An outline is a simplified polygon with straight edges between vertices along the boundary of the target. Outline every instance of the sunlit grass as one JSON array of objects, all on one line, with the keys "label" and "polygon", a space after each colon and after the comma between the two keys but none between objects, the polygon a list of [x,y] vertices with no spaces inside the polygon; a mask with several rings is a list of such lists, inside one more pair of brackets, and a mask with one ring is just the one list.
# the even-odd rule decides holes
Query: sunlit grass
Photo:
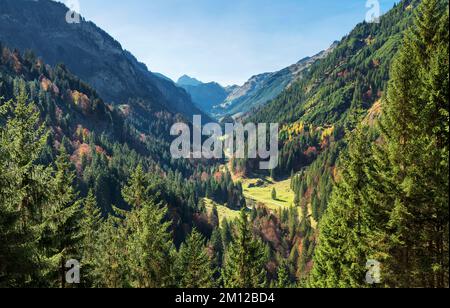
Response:
[{"label": "sunlit grass", "polygon": [[[285,207],[290,207],[294,205],[294,200],[295,196],[294,192],[290,189],[291,180],[289,179],[281,181],[274,181],[267,177],[266,178],[256,179],[241,179],[243,186],[244,192],[244,196],[248,199],[254,200],[255,202],[263,204],[272,210],[278,210]],[[248,187],[252,184],[256,184],[258,180],[262,181],[263,185],[256,187]],[[272,190],[275,188],[277,196],[276,200],[272,199]]]},{"label": "sunlit grass", "polygon": [[213,200],[206,198],[204,199],[206,208],[208,213],[212,213],[211,212],[215,203],[216,207],[217,205],[217,209],[219,216],[219,221],[221,224],[224,218],[228,221],[232,221],[238,218],[239,216],[240,211],[230,209],[223,205],[216,203]]}]

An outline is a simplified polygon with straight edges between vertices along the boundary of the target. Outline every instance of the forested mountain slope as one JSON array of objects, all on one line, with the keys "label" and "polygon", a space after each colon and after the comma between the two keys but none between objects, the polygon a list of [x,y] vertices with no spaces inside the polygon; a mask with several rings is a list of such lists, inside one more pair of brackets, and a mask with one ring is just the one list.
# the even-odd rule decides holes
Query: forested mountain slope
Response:
[{"label": "forested mountain slope", "polygon": [[148,110],[169,110],[176,113],[180,113],[190,118],[194,114],[200,113],[192,103],[188,94],[172,82],[150,72],[144,64],[138,62],[134,56],[127,51],[122,49],[121,45],[108,34],[91,22],[87,22],[82,17],[80,23],[66,23],[67,7],[60,3],[49,0],[28,1],[24,0],[0,0],[0,40],[10,47],[24,51],[28,49],[32,50],[47,63],[51,65],[63,63],[75,74],[91,85],[101,96],[106,101],[117,105],[134,104],[136,100],[142,101]]},{"label": "forested mountain slope", "polygon": [[380,23],[361,23],[337,44],[336,48],[326,57],[313,64],[303,77],[266,106],[260,109],[252,119],[263,122],[269,120],[284,123],[290,123],[301,120],[316,125],[329,125],[344,124],[351,113],[361,109],[369,109],[376,100],[380,98],[386,87],[392,58],[398,49],[405,29],[411,22],[411,14],[418,1],[409,0],[400,2],[396,7],[380,18]]},{"label": "forested mountain slope", "polygon": [[[255,230],[260,230],[258,237],[248,242],[253,247],[251,253],[238,246],[237,236],[252,238],[253,228],[247,222],[247,210],[240,185],[233,182],[231,175],[212,162],[173,161],[168,154],[164,139],[141,132],[128,122],[123,110],[104,103],[92,88],[70,72],[62,65],[51,67],[28,51],[25,55],[1,45],[0,72],[0,211],[0,287],[66,287],[61,266],[66,260],[75,258],[83,264],[82,287],[200,287],[221,285],[221,271],[224,266],[224,258],[240,258],[246,256],[246,272],[259,269],[252,286],[263,286],[276,282],[276,264],[279,254],[286,255],[294,244],[284,233],[296,233],[299,219],[296,211],[286,212],[282,222],[263,209],[253,209],[252,216]],[[238,236],[232,222],[222,221],[220,229],[217,208],[207,210],[203,201],[205,197],[236,210],[243,209]],[[194,261],[202,263],[192,278],[187,277],[191,272],[190,257],[193,249],[200,257]],[[239,272],[228,270],[227,285],[240,285]],[[154,119],[156,124],[166,125],[171,115],[164,115],[162,120]],[[229,260],[227,267],[232,269],[240,263]],[[287,229],[288,221],[295,229]],[[292,283],[283,280],[283,287]]]},{"label": "forested mountain slope", "polygon": [[310,66],[318,60],[326,57],[334,48],[336,44],[335,42],[330,48],[311,57],[307,57],[288,67],[276,72],[259,74],[251,77],[243,86],[235,86],[223,87],[216,82],[204,83],[185,75],[181,77],[177,83],[180,87],[184,88],[191,96],[196,106],[217,119],[229,117],[233,117],[238,118],[253,109],[261,107],[276,97],[295,82],[303,77],[304,72],[308,70]]},{"label": "forested mountain slope", "polygon": [[[449,148],[449,119],[448,0],[403,0],[375,24],[361,23],[327,55],[302,71],[301,78],[270,103],[244,119],[259,122],[280,122],[280,149],[279,166],[268,174],[258,169],[258,160],[173,160],[168,150],[171,141],[168,132],[172,123],[184,120],[190,114],[178,111],[154,85],[134,84],[128,88],[127,79],[117,81],[126,89],[143,86],[142,95],[127,97],[127,102],[117,102],[111,97],[105,100],[100,92],[72,72],[66,64],[49,65],[32,51],[22,51],[0,41],[0,287],[204,288],[323,287],[449,287],[449,265]],[[80,284],[67,285],[65,261],[79,260],[82,272]],[[18,1],[0,0],[12,7],[26,3],[25,17],[42,4],[54,8],[65,8],[47,1]],[[143,65],[132,66],[137,80],[141,76],[154,77]],[[243,196],[247,188],[265,195],[248,203]],[[11,15],[0,14],[0,25],[18,25]],[[119,52],[132,63],[137,62],[129,53]],[[183,78],[189,84],[199,84],[195,79]],[[269,197],[272,202],[271,208],[263,204]],[[10,40],[14,39],[10,28],[6,33]],[[284,198],[288,190],[296,195]],[[366,271],[369,264],[376,273]]]},{"label": "forested mountain slope", "polygon": [[249,117],[249,121],[256,122],[279,122],[282,127],[280,137],[283,147],[279,170],[274,174],[289,175],[293,171],[299,171],[314,162],[320,154],[335,146],[343,137],[346,129],[350,129],[365,118],[368,113],[373,117],[380,112],[380,107],[378,102],[386,89],[392,60],[399,47],[406,28],[411,25],[413,12],[419,1],[413,0],[406,0],[401,2],[385,15],[381,17],[379,24],[362,23],[356,26],[354,30],[341,41],[328,56],[314,63],[308,70],[304,72],[304,76],[275,99]]},{"label": "forested mountain slope", "polygon": [[[414,24],[405,34],[401,46],[392,63],[388,87],[381,103],[382,113],[376,120],[375,126],[366,120],[350,133],[348,149],[341,158],[340,175],[320,226],[320,235],[315,253],[310,285],[316,287],[364,288],[373,285],[381,287],[428,288],[449,288],[449,72],[449,4],[447,0],[423,0],[415,11]],[[367,271],[371,266],[376,270],[372,273]]]},{"label": "forested mountain slope", "polygon": [[[448,124],[448,0],[403,0],[375,24],[362,23],[343,39],[329,56],[313,65],[304,77],[248,119],[254,122],[281,122],[280,142],[282,147],[279,167],[271,173],[273,178],[286,178],[290,173],[296,202],[319,227],[313,235],[303,241],[302,264],[310,264],[313,272],[311,285],[315,287],[368,287],[365,277],[367,259],[383,262],[383,274],[380,284],[386,286],[409,286],[448,287],[448,144],[447,140]],[[254,169],[252,161],[233,163],[233,169],[250,174]],[[439,171],[436,165],[447,166]]]},{"label": "forested mountain slope", "polygon": [[[249,120],[255,122],[279,122],[282,127],[280,137],[283,147],[279,167],[273,174],[283,176],[299,171],[316,162],[316,158],[323,159],[339,146],[346,130],[351,129],[368,115],[368,111],[373,118],[380,110],[379,101],[386,89],[392,60],[399,47],[406,28],[411,24],[413,12],[419,1],[407,0],[401,2],[385,15],[381,17],[379,24],[361,23],[347,36],[343,39],[329,55],[313,64],[304,74],[303,78],[299,80],[275,99],[255,113]],[[337,156],[336,152],[328,158],[333,162]]]},{"label": "forested mountain slope", "polygon": [[[0,60],[0,107],[11,99],[16,100],[23,92],[29,102],[36,105],[42,122],[50,132],[44,152],[40,154],[40,161],[49,164],[55,160],[59,149],[63,147],[69,156],[77,175],[77,188],[83,196],[91,189],[103,214],[110,214],[114,206],[127,208],[120,191],[121,187],[138,164],[142,165],[145,171],[154,174],[154,184],[161,189],[160,198],[169,205],[174,221],[174,235],[178,242],[184,238],[185,226],[195,225],[195,215],[202,213],[198,208],[199,199],[206,196],[208,189],[208,197],[219,202],[228,203],[230,207],[239,208],[243,206],[242,196],[237,186],[223,178],[218,179],[216,162],[206,162],[202,165],[186,160],[172,160],[169,150],[171,140],[168,135],[171,124],[181,119],[168,112],[156,111],[147,115],[145,121],[151,124],[142,131],[135,115],[131,121],[129,111],[122,106],[107,105],[94,89],[74,75],[63,65],[49,66],[30,51],[22,55],[18,50],[12,51],[0,42],[1,55]],[[4,120],[0,120],[0,125],[4,126]]]},{"label": "forested mountain slope", "polygon": [[[404,0],[382,17],[379,24],[361,23],[348,35],[341,40],[330,54],[314,63],[304,73],[303,77],[293,84],[275,99],[250,115],[247,121],[259,123],[270,122],[280,122],[280,149],[279,166],[269,174],[275,179],[285,179],[290,177],[295,195],[295,203],[302,208],[302,212],[310,214],[311,224],[320,221],[327,208],[333,187],[339,178],[339,161],[346,148],[346,136],[361,122],[365,120],[373,123],[373,119],[380,115],[380,100],[387,87],[392,60],[401,45],[404,32],[412,23],[413,12],[420,1]],[[232,162],[232,169],[239,174],[251,175],[258,171],[254,160],[236,160]],[[317,232],[304,242],[302,264],[309,264],[313,256]],[[307,272],[311,267],[304,267]]]}]

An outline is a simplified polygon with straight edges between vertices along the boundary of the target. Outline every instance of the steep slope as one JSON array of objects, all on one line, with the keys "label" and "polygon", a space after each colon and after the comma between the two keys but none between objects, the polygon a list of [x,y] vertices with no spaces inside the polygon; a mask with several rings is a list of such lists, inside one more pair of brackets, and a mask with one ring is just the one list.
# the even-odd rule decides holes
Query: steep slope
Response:
[{"label": "steep slope", "polygon": [[303,74],[312,64],[328,55],[335,47],[336,42],[330,48],[312,57],[305,58],[296,63],[282,70],[272,73],[265,73],[253,76],[242,86],[233,86],[223,87],[219,84],[215,82],[205,83],[186,75],[182,76],[177,82],[177,85],[183,88],[190,94],[193,101],[199,109],[209,114],[218,119],[228,116],[239,116],[255,108],[260,107],[276,97],[297,80],[302,78]]},{"label": "steep slope", "polygon": [[[415,8],[421,0],[403,0],[382,17],[379,24],[362,23],[356,26],[352,32],[341,40],[330,54],[314,63],[309,69],[304,71],[304,75],[273,100],[252,113],[245,121],[260,123],[271,122],[280,123],[280,150],[278,167],[270,172],[271,177],[277,180],[284,180],[291,176],[291,187],[295,194],[295,204],[307,215],[308,225],[314,229],[301,248],[305,252],[299,259],[299,263],[304,265],[299,270],[301,277],[306,277],[311,268],[318,232],[316,223],[320,222],[328,207],[329,200],[336,182],[340,177],[340,161],[347,149],[347,132],[351,132],[361,122],[372,123],[380,114],[382,106],[379,102],[387,86],[392,61],[399,48],[405,31],[412,23],[412,18]],[[260,173],[254,160],[248,160],[233,162],[233,169],[236,173],[250,176]]]},{"label": "steep slope", "polygon": [[188,94],[172,82],[150,72],[144,64],[140,63],[128,52],[122,49],[120,44],[93,23],[82,19],[80,24],[70,24],[66,22],[65,17],[68,10],[63,4],[47,0],[30,1],[24,0],[0,0],[0,40],[12,48],[23,50],[30,49],[52,66],[62,62],[75,74],[93,86],[106,101],[116,104],[128,104],[129,100],[141,100],[152,110],[168,110],[188,116],[199,113],[192,103]]},{"label": "steep slope", "polygon": [[[280,139],[282,147],[279,166],[274,172],[275,175],[285,176],[313,165],[314,173],[327,171],[328,177],[334,172],[333,168],[339,153],[337,149],[341,146],[346,130],[351,130],[361,121],[376,117],[380,112],[380,100],[387,86],[392,60],[398,49],[405,29],[411,24],[414,8],[420,0],[404,0],[382,17],[379,24],[360,23],[354,30],[341,41],[329,55],[313,64],[310,68],[304,72],[304,76],[293,84],[275,99],[258,110],[249,120],[255,122],[279,122],[281,127]],[[312,181],[308,181],[310,187],[303,187],[303,191],[299,198],[303,198],[309,188],[308,199],[315,195]],[[315,174],[309,178],[323,179],[327,176]],[[327,194],[315,194],[323,199]],[[326,202],[322,202],[322,207],[326,207]]]},{"label": "steep slope", "polygon": [[154,75],[158,77],[167,81],[169,81],[173,83],[173,80],[161,73],[156,72],[152,72]]},{"label": "steep slope", "polygon": [[325,57],[335,48],[335,43],[330,48],[312,57],[307,57],[288,67],[277,72],[260,74],[252,77],[242,86],[233,88],[229,95],[223,103],[216,108],[216,113],[220,115],[233,115],[247,112],[254,108],[261,106],[278,96],[284,90],[288,87],[295,81],[302,77],[304,72],[316,61]]},{"label": "steep slope", "polygon": [[[362,23],[356,26],[352,32],[344,38],[328,56],[316,62],[305,72],[304,76],[293,84],[275,99],[255,112],[247,120],[253,122],[280,122],[280,154],[278,167],[271,172],[271,177],[283,179],[291,175],[292,187],[295,193],[295,202],[311,219],[311,225],[320,220],[327,209],[334,183],[339,177],[339,161],[346,149],[346,133],[353,130],[358,123],[371,118],[378,117],[380,110],[379,102],[387,86],[392,61],[399,48],[404,32],[411,23],[414,9],[421,0],[403,0],[382,17],[379,24]],[[308,246],[303,248],[309,252],[302,257],[302,264],[310,264],[317,233],[308,240]],[[249,160],[244,163],[236,164],[238,172],[254,173],[255,169],[253,161]],[[309,267],[303,269],[306,273]]]},{"label": "steep slope", "polygon": [[227,97],[229,93],[226,88],[215,82],[203,83],[194,78],[185,75],[180,78],[177,83],[180,87],[184,88],[191,96],[192,100],[197,107],[201,110],[210,114],[214,115],[214,107],[224,102]]},{"label": "steep slope", "polygon": [[[4,103],[18,98],[20,93],[25,93],[28,103],[33,103],[49,133],[45,150],[39,161],[45,164],[52,164],[62,144],[69,155],[77,174],[77,188],[83,196],[91,188],[104,215],[110,214],[114,205],[127,210],[127,205],[121,196],[121,188],[138,164],[154,176],[155,196],[168,207],[173,223],[173,233],[176,243],[180,243],[193,224],[208,234],[210,227],[200,212],[198,205],[199,199],[206,196],[208,189],[208,197],[217,202],[227,203],[229,207],[237,209],[245,204],[239,186],[232,182],[231,177],[222,176],[217,161],[209,161],[173,160],[169,150],[173,138],[166,135],[172,123],[179,120],[177,115],[161,111],[147,115],[151,117],[146,119],[151,126],[145,131],[139,130],[133,121],[129,121],[131,111],[123,106],[107,105],[92,87],[73,74],[62,63],[54,67],[48,65],[29,51],[24,54],[10,49],[0,42],[0,107],[4,108]],[[0,128],[3,128],[8,115],[2,111],[0,118]],[[136,107],[141,103],[136,100]],[[134,119],[141,119],[135,114]]]},{"label": "steep slope", "polygon": [[326,57],[312,65],[309,70],[305,72],[304,77],[296,82],[273,101],[262,108],[254,115],[258,120],[270,119],[285,123],[301,120],[319,125],[335,124],[339,122],[345,121],[350,111],[354,111],[359,108],[368,109],[380,98],[386,86],[392,59],[397,50],[403,35],[403,31],[410,22],[415,1],[401,1],[395,8],[382,17],[380,23],[368,23],[364,22],[356,26],[352,32],[341,40],[334,50]]}]

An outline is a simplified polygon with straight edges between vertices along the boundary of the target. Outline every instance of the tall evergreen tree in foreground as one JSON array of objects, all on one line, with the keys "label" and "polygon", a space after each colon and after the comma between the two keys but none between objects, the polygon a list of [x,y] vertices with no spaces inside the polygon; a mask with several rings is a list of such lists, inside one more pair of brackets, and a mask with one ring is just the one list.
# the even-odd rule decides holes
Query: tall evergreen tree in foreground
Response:
[{"label": "tall evergreen tree in foreground", "polygon": [[[208,245],[209,246],[213,256],[212,264],[215,269],[219,269],[222,268],[224,251],[224,247],[220,230],[220,229],[219,225],[212,233],[210,241]],[[217,279],[219,275],[220,277],[220,271],[216,270],[215,276]]]},{"label": "tall evergreen tree in foreground", "polygon": [[384,246],[386,255],[383,278],[386,285],[401,287],[441,287],[448,286],[449,187],[448,159],[449,107],[448,85],[449,75],[448,48],[448,0],[424,0],[418,8],[414,26],[406,35],[403,46],[393,64],[388,92],[380,125],[381,129],[382,144],[375,149],[376,171],[373,175],[374,184],[372,190],[373,203],[378,204],[381,210],[389,213],[385,220],[386,234]]},{"label": "tall evergreen tree in foreground", "polygon": [[371,259],[381,262],[381,285],[391,287],[448,287],[449,252],[448,247],[449,221],[449,201],[448,144],[449,122],[448,82],[449,76],[448,49],[448,0],[423,0],[418,8],[414,26],[405,36],[404,43],[393,64],[388,91],[379,125],[381,138],[373,145],[370,156],[359,132],[355,133],[356,137],[349,147],[349,154],[343,165],[344,169],[341,181],[335,188],[329,209],[321,222],[319,244],[314,259],[314,267],[310,284],[317,287],[365,287],[365,263]]},{"label": "tall evergreen tree in foreground", "polygon": [[367,127],[358,127],[355,131],[352,139],[349,144],[348,152],[343,159],[341,179],[334,189],[327,212],[321,220],[320,227],[319,245],[315,253],[313,270],[311,274],[311,287],[331,288],[342,287],[346,288],[355,287],[361,287],[365,285],[365,265],[370,254],[370,246],[367,242],[375,230],[375,226],[371,220],[370,209],[367,199],[367,188],[368,182],[367,169],[370,164],[371,158],[370,142],[368,142]]},{"label": "tall evergreen tree in foreground", "polygon": [[225,262],[222,275],[225,288],[258,288],[265,287],[267,283],[267,273],[265,267],[265,265],[267,258],[263,244],[254,238],[246,211],[243,209],[239,220],[238,221],[238,227],[237,234],[228,248],[225,255]]},{"label": "tall evergreen tree in foreground", "polygon": [[174,246],[172,240],[172,236],[169,231],[171,223],[165,221],[167,212],[167,209],[160,204],[156,202],[155,192],[151,190],[153,186],[148,174],[144,173],[142,166],[138,166],[132,175],[127,186],[122,191],[124,199],[132,208],[130,212],[122,212],[125,218],[123,223],[124,233],[123,235],[126,239],[126,253],[125,258],[128,271],[129,286],[143,288],[169,287],[174,285],[173,276],[173,264]]},{"label": "tall evergreen tree in foreground", "polygon": [[84,283],[87,287],[93,284],[95,277],[93,273],[95,269],[96,250],[96,246],[99,241],[102,222],[101,210],[98,207],[93,191],[89,190],[87,197],[83,201],[83,208],[80,223],[80,232],[81,236],[80,249],[82,258],[82,265],[85,279]]},{"label": "tall evergreen tree in foreground", "polygon": [[38,241],[41,237],[44,212],[51,198],[52,168],[43,166],[37,163],[46,145],[48,133],[39,118],[39,113],[36,106],[32,103],[28,103],[24,88],[22,89],[16,100],[11,100],[0,107],[1,124],[0,129],[0,150],[1,154],[0,163],[0,201],[1,223],[0,227],[2,240],[0,246],[0,285],[20,287],[47,283],[40,278],[40,272],[46,265],[47,258],[39,248]]},{"label": "tall evergreen tree in foreground", "polygon": [[43,274],[48,282],[52,281],[55,286],[65,287],[65,273],[66,269],[65,264],[69,259],[80,259],[77,250],[80,237],[78,222],[81,207],[81,203],[74,188],[75,175],[68,155],[62,145],[56,161],[56,171],[52,185],[52,192],[49,204],[44,213],[44,232],[40,244],[49,261],[49,268]]},{"label": "tall evergreen tree in foreground", "polygon": [[211,267],[211,261],[206,251],[205,240],[200,233],[195,230],[193,230],[186,243],[182,244],[178,253],[176,268],[177,273],[179,276],[179,288],[210,288],[215,286],[214,278],[214,273]]},{"label": "tall evergreen tree in foreground", "polygon": [[88,266],[92,264],[92,265],[88,270],[88,281],[83,282],[87,284],[91,283],[93,287],[112,288],[122,288],[130,286],[127,279],[127,275],[129,271],[127,267],[126,250],[126,234],[122,219],[110,215],[108,219],[101,223],[98,232],[98,239],[93,247],[94,247],[94,252],[92,261],[87,258]]}]

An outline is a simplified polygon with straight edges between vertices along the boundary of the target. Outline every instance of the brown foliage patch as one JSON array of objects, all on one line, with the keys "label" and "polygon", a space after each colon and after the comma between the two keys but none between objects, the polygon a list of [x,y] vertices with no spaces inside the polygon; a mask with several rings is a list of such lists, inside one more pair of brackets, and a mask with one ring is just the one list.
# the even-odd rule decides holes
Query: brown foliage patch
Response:
[{"label": "brown foliage patch", "polygon": [[91,102],[89,98],[86,94],[79,92],[75,90],[76,91],[71,91],[71,95],[73,103],[79,107],[80,107],[83,112],[86,113],[91,109]]},{"label": "brown foliage patch", "polygon": [[304,153],[305,155],[309,157],[317,155],[318,152],[316,147],[312,146],[308,148]]},{"label": "brown foliage patch", "polygon": [[55,95],[59,95],[60,93],[60,91],[58,87],[54,84],[53,84],[51,80],[42,75],[39,79],[41,88],[43,91],[52,93]]}]

